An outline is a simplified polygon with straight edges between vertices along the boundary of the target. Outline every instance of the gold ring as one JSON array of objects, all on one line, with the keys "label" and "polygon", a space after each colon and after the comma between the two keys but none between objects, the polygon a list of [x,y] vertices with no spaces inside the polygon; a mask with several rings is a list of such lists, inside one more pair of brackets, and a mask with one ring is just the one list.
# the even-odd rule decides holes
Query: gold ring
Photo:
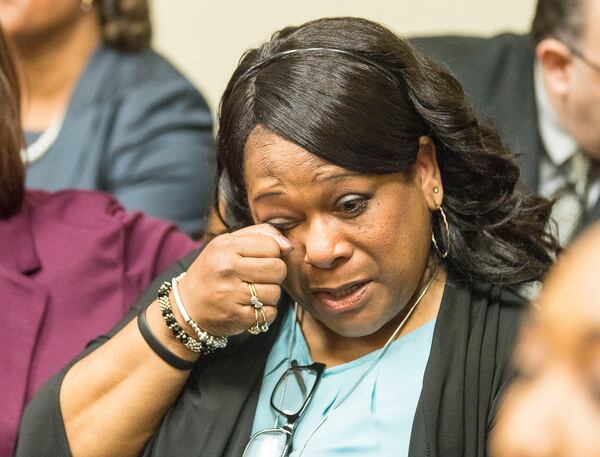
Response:
[{"label": "gold ring", "polygon": [[261,333],[262,331],[261,325],[259,321],[258,310],[257,308],[254,309],[255,315],[255,322],[248,330],[249,333],[253,335],[257,335]]},{"label": "gold ring", "polygon": [[257,290],[255,284],[251,282],[246,283],[248,284],[250,292],[251,297],[250,298],[250,303],[255,309],[259,309],[263,307],[264,306],[262,302],[259,299],[257,294]]},{"label": "gold ring", "polygon": [[262,319],[262,324],[260,324],[260,328],[261,332],[265,333],[266,332],[269,330],[269,326],[263,309],[262,308],[258,308],[259,313],[260,312]]}]

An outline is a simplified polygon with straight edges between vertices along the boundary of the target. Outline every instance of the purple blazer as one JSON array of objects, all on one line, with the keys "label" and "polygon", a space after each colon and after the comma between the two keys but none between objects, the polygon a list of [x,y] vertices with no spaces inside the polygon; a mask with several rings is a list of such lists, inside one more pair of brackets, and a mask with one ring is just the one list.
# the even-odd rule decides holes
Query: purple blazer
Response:
[{"label": "purple blazer", "polygon": [[19,420],[25,404],[45,381],[84,348],[85,344],[96,336],[105,333],[124,315],[155,276],[172,263],[197,247],[197,243],[165,222],[144,217],[141,213],[128,213],[110,196],[96,192],[71,190],[52,193],[28,191],[21,213],[9,219],[0,219],[0,281],[2,318],[0,324],[0,456],[11,456]]}]

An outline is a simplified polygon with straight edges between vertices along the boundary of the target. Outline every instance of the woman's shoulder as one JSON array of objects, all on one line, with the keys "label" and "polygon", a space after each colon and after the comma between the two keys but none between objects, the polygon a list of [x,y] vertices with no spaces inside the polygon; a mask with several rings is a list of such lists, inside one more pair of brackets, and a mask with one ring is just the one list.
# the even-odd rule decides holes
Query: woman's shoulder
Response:
[{"label": "woman's shoulder", "polygon": [[517,288],[500,285],[481,279],[467,279],[456,273],[451,270],[448,275],[447,284],[458,291],[470,294],[472,303],[479,303],[486,306],[494,304],[504,308],[524,308],[528,306],[528,302],[526,296],[521,292],[521,288]]},{"label": "woman's shoulder", "polygon": [[469,319],[471,326],[478,325],[485,327],[491,326],[498,329],[503,333],[513,336],[517,332],[523,317],[527,313],[529,306],[527,299],[515,289],[495,284],[482,280],[465,280],[458,275],[449,273],[442,306],[444,313],[457,317],[462,314],[464,319]]},{"label": "woman's shoulder", "polygon": [[159,234],[155,237],[164,238],[165,234],[172,233],[183,239],[185,247],[185,254],[198,245],[187,236],[178,231],[172,222],[146,216],[138,211],[129,211],[114,197],[108,193],[94,190],[70,189],[52,192],[37,190],[27,190],[26,204],[30,212],[32,225],[35,231],[48,233],[52,231],[71,232],[80,231],[88,235],[99,234],[107,235],[111,233],[122,232],[130,242],[134,237],[145,238],[152,234]]},{"label": "woman's shoulder", "polygon": [[37,190],[27,190],[26,203],[30,208],[35,219],[41,219],[47,222],[53,222],[77,226],[93,228],[103,223],[118,222],[126,211],[117,200],[109,194],[99,191],[71,189],[52,192]]},{"label": "woman's shoulder", "polygon": [[121,258],[137,276],[143,273],[147,282],[155,275],[173,262],[198,247],[198,243],[185,234],[177,230],[173,223],[145,216],[140,212],[128,212],[116,199],[109,194],[97,191],[79,190],[65,190],[56,192],[28,191],[26,201],[30,215],[30,227],[39,250],[44,251],[48,249],[52,251],[61,246],[77,247],[77,255],[90,255],[95,256],[101,254],[105,257]]},{"label": "woman's shoulder", "polygon": [[149,87],[159,90],[161,85],[168,84],[182,87],[194,92],[197,92],[192,83],[173,65],[163,56],[150,48],[135,52],[125,52],[103,45],[96,58],[92,60],[91,65],[95,65],[99,68],[106,68],[110,73],[110,78],[105,79],[106,88],[110,88],[112,96],[121,96],[130,91],[139,91]]}]

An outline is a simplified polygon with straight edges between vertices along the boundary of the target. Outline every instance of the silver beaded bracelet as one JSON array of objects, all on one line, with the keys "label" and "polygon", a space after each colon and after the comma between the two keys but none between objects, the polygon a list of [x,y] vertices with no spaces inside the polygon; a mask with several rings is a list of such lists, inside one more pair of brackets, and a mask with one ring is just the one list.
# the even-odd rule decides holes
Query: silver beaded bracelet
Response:
[{"label": "silver beaded bracelet", "polygon": [[202,343],[189,335],[177,322],[171,307],[169,297],[169,293],[171,290],[171,283],[165,280],[158,290],[158,296],[159,308],[163,318],[167,326],[175,338],[181,342],[186,348],[193,352],[202,354],[212,351],[206,351]]}]

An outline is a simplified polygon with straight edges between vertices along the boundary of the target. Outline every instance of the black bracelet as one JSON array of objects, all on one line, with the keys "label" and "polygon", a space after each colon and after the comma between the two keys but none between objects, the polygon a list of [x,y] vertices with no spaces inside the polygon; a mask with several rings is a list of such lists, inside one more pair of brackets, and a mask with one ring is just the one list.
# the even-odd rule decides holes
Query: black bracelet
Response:
[{"label": "black bracelet", "polygon": [[137,323],[141,334],[148,345],[158,356],[171,366],[180,370],[191,370],[195,365],[195,361],[189,361],[178,356],[172,352],[160,342],[152,332],[148,324],[146,316],[146,310],[149,305],[146,305],[139,313],[137,317]]}]

